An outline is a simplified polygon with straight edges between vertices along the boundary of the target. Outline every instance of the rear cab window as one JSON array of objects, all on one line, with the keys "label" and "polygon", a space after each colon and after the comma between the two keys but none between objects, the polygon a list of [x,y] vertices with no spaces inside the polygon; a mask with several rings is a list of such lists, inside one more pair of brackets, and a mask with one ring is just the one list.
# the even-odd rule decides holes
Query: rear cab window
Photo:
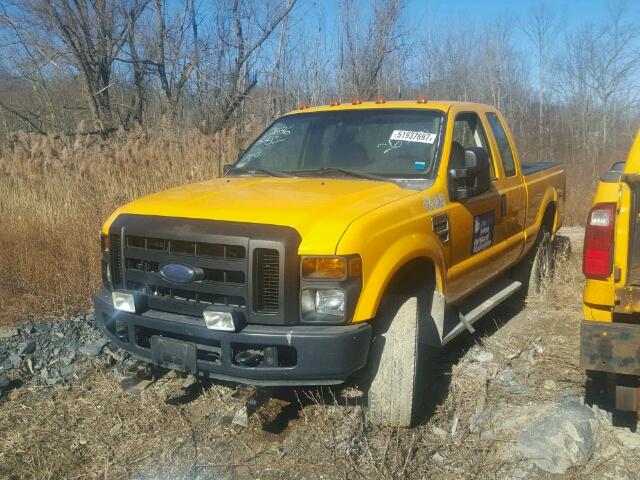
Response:
[{"label": "rear cab window", "polygon": [[505,130],[497,114],[489,111],[486,115],[495,138],[502,162],[504,172],[506,177],[510,177],[516,175],[516,170],[513,152]]}]

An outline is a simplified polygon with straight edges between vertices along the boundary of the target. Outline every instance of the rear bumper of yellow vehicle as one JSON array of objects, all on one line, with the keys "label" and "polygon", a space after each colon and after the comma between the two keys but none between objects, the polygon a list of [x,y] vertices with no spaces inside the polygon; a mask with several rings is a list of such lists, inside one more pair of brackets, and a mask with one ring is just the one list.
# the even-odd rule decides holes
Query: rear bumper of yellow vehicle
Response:
[{"label": "rear bumper of yellow vehicle", "polygon": [[586,370],[598,371],[630,375],[640,375],[640,324],[616,323],[587,321],[583,321],[581,325],[581,367]]}]

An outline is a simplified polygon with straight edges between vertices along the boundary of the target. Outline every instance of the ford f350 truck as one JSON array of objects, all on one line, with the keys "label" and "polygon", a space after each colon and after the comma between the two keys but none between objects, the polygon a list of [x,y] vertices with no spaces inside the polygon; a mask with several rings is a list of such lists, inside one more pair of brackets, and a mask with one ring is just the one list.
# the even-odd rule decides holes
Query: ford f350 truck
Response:
[{"label": "ford f350 truck", "polygon": [[583,253],[583,271],[586,277],[583,309],[584,319],[581,325],[581,365],[587,372],[588,379],[587,384],[588,393],[598,395],[604,393],[609,400],[613,400],[617,410],[636,412],[640,410],[640,169],[640,132],[638,132],[626,162],[615,163],[610,172],[605,173],[598,183],[592,207],[587,219]]},{"label": "ford f350 truck", "polygon": [[555,163],[522,164],[503,116],[493,107],[473,103],[433,102],[423,98],[413,102],[360,101],[313,108],[304,106],[274,121],[220,178],[147,196],[116,210],[102,228],[103,285],[93,300],[99,325],[114,344],[153,364],[236,382],[262,386],[338,384],[353,376],[364,387],[370,418],[377,423],[407,426],[418,419],[423,404],[429,355],[464,331],[474,331],[473,322],[520,289],[538,289],[550,267],[551,241],[561,223],[565,191],[564,171]]}]

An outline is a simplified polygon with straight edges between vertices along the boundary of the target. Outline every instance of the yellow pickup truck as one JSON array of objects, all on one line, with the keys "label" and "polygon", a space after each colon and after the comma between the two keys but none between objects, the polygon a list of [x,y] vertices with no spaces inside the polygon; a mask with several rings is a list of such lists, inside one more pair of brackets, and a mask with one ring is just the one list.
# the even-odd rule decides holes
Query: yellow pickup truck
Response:
[{"label": "yellow pickup truck", "polygon": [[636,412],[640,410],[640,203],[640,131],[638,133],[626,161],[614,164],[610,171],[601,176],[586,224],[583,257],[583,271],[586,277],[583,311],[584,317],[581,327],[581,365],[588,373],[587,390],[589,395],[605,394],[610,400],[614,400],[616,409]]},{"label": "yellow pickup truck", "polygon": [[371,419],[379,423],[408,426],[419,417],[427,384],[425,374],[429,355],[464,331],[474,331],[473,323],[512,294],[538,288],[550,268],[551,242],[562,220],[565,190],[564,171],[555,163],[522,164],[504,119],[494,107],[472,103],[434,102],[422,98],[411,102],[361,101],[311,108],[305,105],[273,122],[220,178],[147,196],[121,207],[107,220],[102,230],[103,286],[94,297],[96,316],[103,331],[118,346],[154,364],[216,378],[260,386],[338,384],[353,376],[363,388]]}]

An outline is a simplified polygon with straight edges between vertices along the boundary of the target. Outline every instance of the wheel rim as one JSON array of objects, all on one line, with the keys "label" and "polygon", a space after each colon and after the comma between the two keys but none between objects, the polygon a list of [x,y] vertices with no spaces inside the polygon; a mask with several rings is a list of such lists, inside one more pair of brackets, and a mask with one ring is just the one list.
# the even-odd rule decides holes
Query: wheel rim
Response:
[{"label": "wheel rim", "polygon": [[545,236],[539,247],[538,254],[535,258],[535,275],[534,279],[536,292],[541,292],[543,289],[546,281],[550,275],[551,267],[551,262],[549,250],[549,242],[547,237]]}]

